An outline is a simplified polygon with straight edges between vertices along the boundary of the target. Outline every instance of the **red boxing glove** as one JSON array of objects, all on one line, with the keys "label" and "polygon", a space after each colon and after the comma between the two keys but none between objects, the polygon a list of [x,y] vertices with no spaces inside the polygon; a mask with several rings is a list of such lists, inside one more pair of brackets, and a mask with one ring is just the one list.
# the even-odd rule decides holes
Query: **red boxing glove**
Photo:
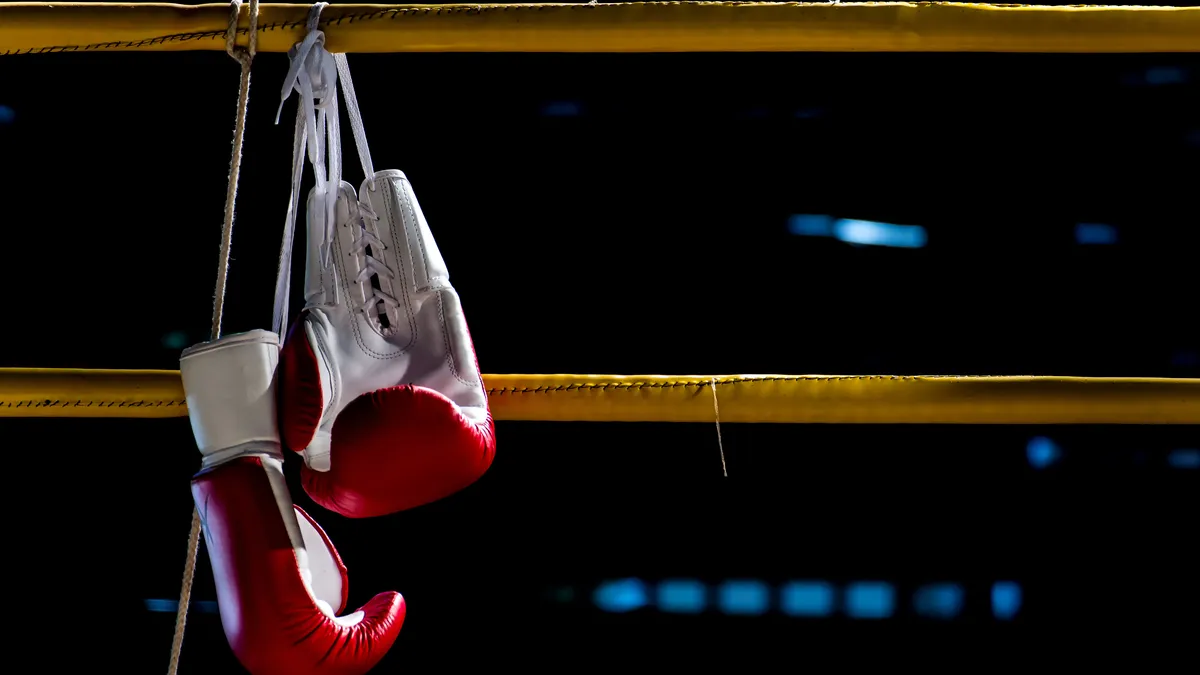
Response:
[{"label": "red boxing glove", "polygon": [[395,642],[405,617],[405,600],[396,592],[381,593],[353,614],[342,617],[348,589],[345,568],[335,548],[316,523],[292,503],[284,478],[274,404],[273,380],[279,355],[278,335],[265,331],[253,331],[194,346],[181,356],[181,372],[193,431],[204,460],[201,472],[193,479],[192,488],[214,573],[222,623],[233,652],[252,675],[361,675],[377,664]]},{"label": "red boxing glove", "polygon": [[395,642],[406,615],[404,599],[396,592],[382,592],[352,614],[343,616],[348,587],[344,565],[325,533],[301,510],[291,506],[279,458],[243,457],[197,475],[192,481],[192,493],[203,522],[205,540],[215,577],[221,618],[229,644],[240,662],[253,675],[361,675],[375,666]]},{"label": "red boxing glove", "polygon": [[444,498],[476,481],[489,468],[495,453],[494,426],[459,296],[450,283],[447,269],[407,178],[400,171],[377,171],[364,182],[358,194],[350,184],[340,181],[332,226],[327,229],[323,195],[314,190],[309,199],[305,309],[291,328],[283,348],[278,375],[279,428],[285,446],[304,455],[303,486],[315,502],[345,516],[358,518],[389,514]]}]

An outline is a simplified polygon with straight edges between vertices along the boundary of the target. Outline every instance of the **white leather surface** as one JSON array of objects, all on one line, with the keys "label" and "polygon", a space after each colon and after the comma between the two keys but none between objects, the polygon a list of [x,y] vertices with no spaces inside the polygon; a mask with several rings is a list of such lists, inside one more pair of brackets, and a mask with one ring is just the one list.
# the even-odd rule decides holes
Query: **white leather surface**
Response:
[{"label": "white leather surface", "polygon": [[[338,197],[336,234],[331,255],[331,270],[321,270],[317,245],[322,235],[319,200],[309,195],[309,245],[306,297],[309,318],[306,331],[319,361],[322,389],[328,398],[319,435],[327,437],[336,414],[361,394],[404,383],[431,388],[449,397],[470,420],[481,421],[486,417],[486,398],[457,291],[452,287],[445,264],[411,186],[402,171],[376,171],[374,191],[365,180],[359,192],[343,181]],[[365,221],[369,230],[388,247],[371,253],[398,274],[392,281],[379,276],[381,289],[398,299],[400,305],[387,313],[389,327],[384,327],[375,312],[360,312],[371,281],[356,281],[365,261],[354,243],[362,233],[357,214],[359,199],[366,201],[380,219]],[[309,465],[321,471],[321,443],[315,442]]]},{"label": "white leather surface", "polygon": [[192,430],[206,466],[213,466],[232,457],[258,452],[280,452],[280,442],[275,409],[274,375],[279,356],[279,339],[275,333],[262,329],[223,337],[216,341],[197,344],[184,351],[179,361]]}]

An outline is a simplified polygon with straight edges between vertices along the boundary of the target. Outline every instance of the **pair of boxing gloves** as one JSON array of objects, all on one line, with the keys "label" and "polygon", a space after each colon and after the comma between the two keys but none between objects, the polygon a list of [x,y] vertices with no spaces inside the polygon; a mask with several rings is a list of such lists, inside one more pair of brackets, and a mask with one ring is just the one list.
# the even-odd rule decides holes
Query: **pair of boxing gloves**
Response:
[{"label": "pair of boxing gloves", "polygon": [[282,471],[285,452],[303,454],[302,487],[316,503],[345,517],[362,518],[394,513],[446,497],[477,480],[490,467],[495,451],[494,425],[460,301],[407,178],[399,171],[382,171],[368,177],[358,192],[344,181],[338,187],[334,228],[324,227],[319,195],[310,195],[304,310],[282,342],[274,331],[251,331],[192,346],[181,355],[181,371],[192,428],[204,462],[191,484],[214,574],[222,623],[234,653],[252,675],[361,675],[378,663],[396,639],[405,616],[405,602],[397,592],[382,593],[354,612],[344,616],[348,588],[346,569],[328,537],[312,518],[292,502]]}]

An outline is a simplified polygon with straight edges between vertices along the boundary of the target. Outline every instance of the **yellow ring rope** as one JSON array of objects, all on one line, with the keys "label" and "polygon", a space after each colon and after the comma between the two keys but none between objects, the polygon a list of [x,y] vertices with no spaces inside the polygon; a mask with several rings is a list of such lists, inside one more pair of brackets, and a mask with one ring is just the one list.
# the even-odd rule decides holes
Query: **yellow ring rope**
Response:
[{"label": "yellow ring rope", "polygon": [[[325,9],[322,24],[333,52],[684,52],[689,51],[1200,52],[1200,8],[1071,6],[1065,7],[939,3],[813,3],[655,2],[610,4],[342,5]],[[1055,424],[1200,424],[1200,380],[1031,377],[773,376],[715,377],[722,419],[729,422]],[[190,6],[146,3],[0,3],[0,53],[126,50],[176,51],[225,49],[228,4]],[[503,420],[712,422],[714,409],[705,395],[711,376],[486,375],[495,416]],[[186,417],[184,396],[176,371],[0,369],[0,417]],[[309,4],[264,4],[259,7],[258,51],[283,52],[302,37]]]},{"label": "yellow ring rope", "polygon": [[[758,375],[711,376],[629,375],[494,375],[484,375],[494,416],[499,420],[586,422],[714,422],[711,384],[715,379],[721,422],[936,424],[1200,424],[1200,379],[1136,378]],[[178,371],[116,370],[0,369],[0,417],[79,417],[158,418],[187,416],[186,403]]]},{"label": "yellow ring rope", "polygon": [[[650,2],[601,4],[337,5],[324,9],[321,24],[332,52],[979,52],[1138,53],[1200,51],[1200,7],[1161,7],[1037,6],[952,3],[843,3]],[[191,6],[151,3],[48,3],[0,3],[0,54],[76,51],[133,50],[155,51],[224,50],[229,11],[228,3]],[[258,52],[285,52],[302,37],[309,4],[261,4]]]}]

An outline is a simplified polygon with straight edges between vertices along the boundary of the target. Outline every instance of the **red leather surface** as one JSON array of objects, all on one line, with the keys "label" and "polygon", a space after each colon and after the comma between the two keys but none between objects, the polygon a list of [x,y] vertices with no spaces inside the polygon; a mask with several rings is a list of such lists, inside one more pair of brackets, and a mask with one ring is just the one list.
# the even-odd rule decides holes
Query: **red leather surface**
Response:
[{"label": "red leather surface", "polygon": [[366,616],[355,626],[340,626],[319,610],[301,581],[295,554],[262,463],[258,458],[241,458],[195,476],[191,489],[204,526],[205,543],[213,567],[221,618],[228,641],[238,659],[254,675],[361,675],[377,664],[396,640],[407,612],[403,598],[396,592],[380,593],[360,609]]},{"label": "red leather surface", "polygon": [[317,472],[303,466],[301,473],[304,488],[315,502],[340,514],[358,518],[384,515],[426,504],[451,495],[479,479],[491,465],[495,452],[494,424],[490,415],[480,424],[467,419],[449,399],[434,390],[412,386],[399,386],[362,395],[343,410],[335,422],[332,433],[330,472]]},{"label": "red leather surface", "polygon": [[[318,472],[302,468],[303,487],[316,503],[344,516],[358,518],[386,515],[442,499],[470,485],[485,473],[493,461],[496,445],[494,422],[490,414],[481,423],[467,419],[447,397],[429,388],[405,385],[362,394],[341,411],[332,429],[329,472]],[[320,422],[323,401],[317,357],[304,331],[302,314],[290,331],[281,354],[278,373],[279,428],[285,447],[300,452],[310,443]]]}]

